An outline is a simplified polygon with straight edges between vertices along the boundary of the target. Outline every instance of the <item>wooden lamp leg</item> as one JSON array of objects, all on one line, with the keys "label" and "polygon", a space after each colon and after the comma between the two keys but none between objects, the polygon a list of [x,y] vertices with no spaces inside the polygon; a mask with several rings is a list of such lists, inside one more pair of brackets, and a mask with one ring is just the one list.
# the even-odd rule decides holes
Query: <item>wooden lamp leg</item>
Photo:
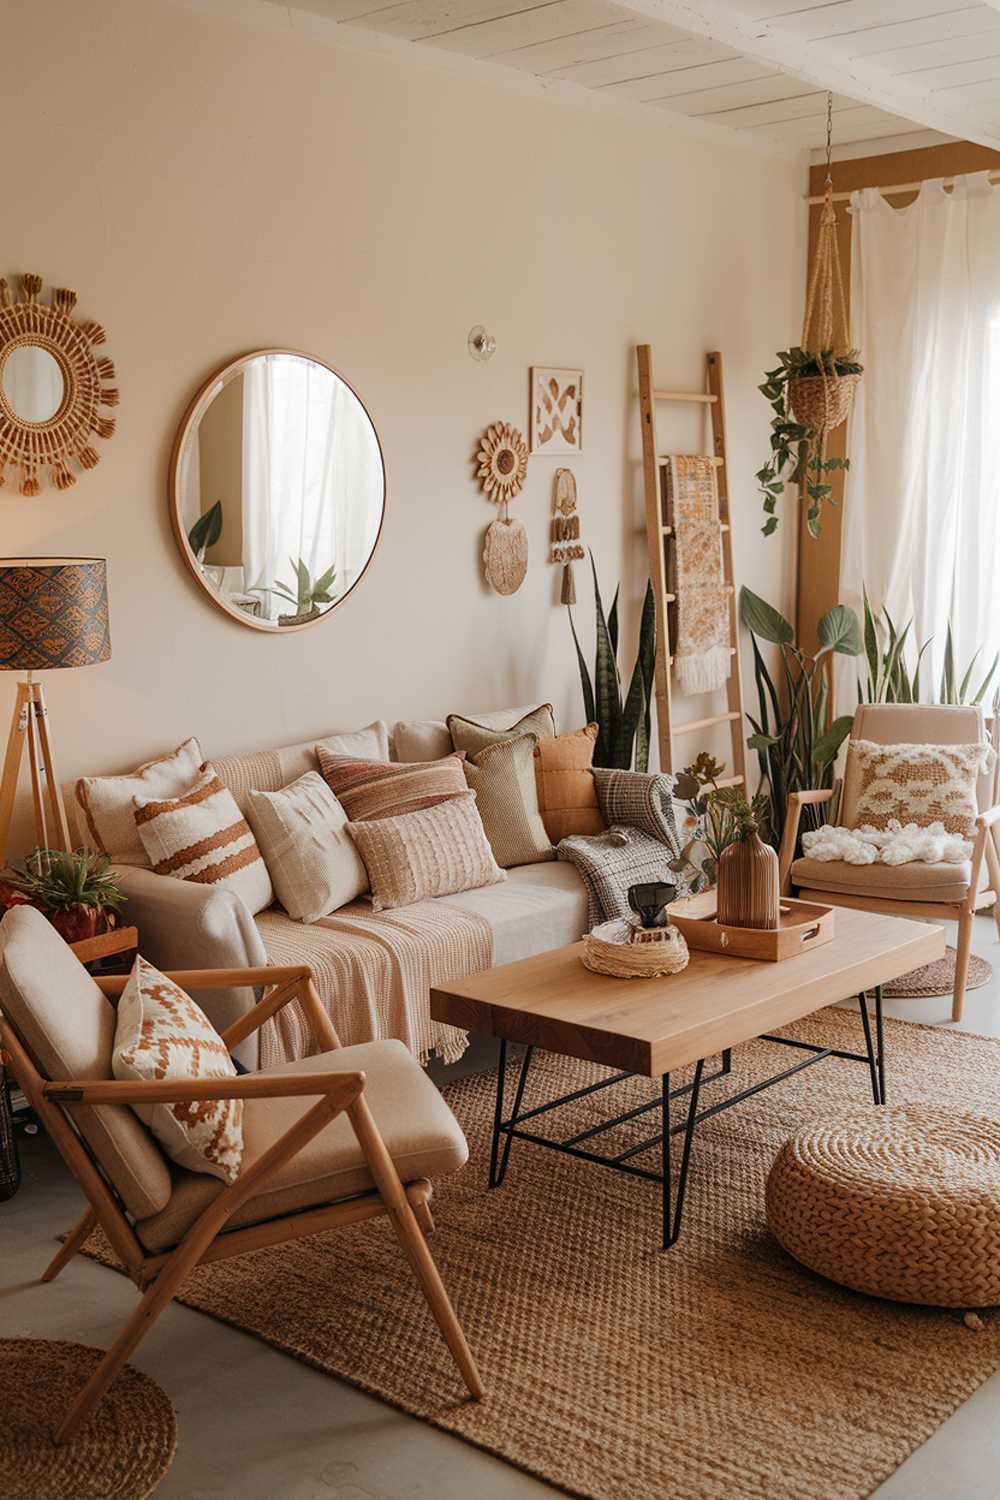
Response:
[{"label": "wooden lamp leg", "polygon": [[71,846],[67,817],[60,783],[56,769],[43,686],[40,682],[33,682],[31,686],[33,714],[40,757],[40,766],[43,783],[41,794],[44,826],[44,800],[47,793],[52,822],[52,840],[42,846],[68,850]]},{"label": "wooden lamp leg", "polygon": [[29,728],[31,710],[30,693],[28,684],[18,681],[17,688],[0,784],[0,866],[5,862],[20,770]]}]

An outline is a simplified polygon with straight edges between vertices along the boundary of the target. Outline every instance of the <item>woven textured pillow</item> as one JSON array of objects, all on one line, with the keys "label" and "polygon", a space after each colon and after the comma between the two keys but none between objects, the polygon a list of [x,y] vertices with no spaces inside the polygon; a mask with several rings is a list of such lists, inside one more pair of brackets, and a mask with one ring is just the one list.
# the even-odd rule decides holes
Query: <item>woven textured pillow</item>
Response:
[{"label": "woven textured pillow", "polygon": [[840,819],[841,826],[855,829],[867,825],[884,831],[892,819],[925,827],[936,821],[943,823],[946,831],[968,838],[974,834],[978,811],[977,777],[992,766],[996,754],[988,744],[944,745],[910,744],[883,745],[862,739],[849,741]]},{"label": "woven textured pillow", "polygon": [[290,917],[311,924],[354,899],[367,889],[367,873],[347,830],[347,813],[318,772],[309,772],[278,792],[251,791],[248,795],[247,814],[268,869],[277,898]]},{"label": "woven textured pillow", "polygon": [[403,764],[371,761],[331,754],[323,744],[317,744],[316,751],[321,773],[329,788],[340,801],[352,822],[394,817],[432,807],[450,798],[465,795],[467,789],[462,768],[462,757],[454,753],[436,761]]},{"label": "woven textured pillow", "polygon": [[[226,1079],[238,1076],[224,1043],[199,1006],[175,982],[162,974],[140,956],[136,960],[118,1004],[112,1063],[113,1076],[120,1081],[160,1081],[166,1079]],[[226,1099],[133,1105],[136,1114],[152,1131],[168,1156],[180,1166],[232,1182],[239,1176],[243,1153],[243,1101]]]},{"label": "woven textured pillow", "polygon": [[608,827],[623,826],[641,829],[679,853],[680,842],[676,825],[673,799],[675,782],[673,777],[665,773],[646,773],[619,769],[594,767],[592,774],[601,813]]},{"label": "woven textured pillow", "polygon": [[447,725],[454,749],[473,756],[489,745],[505,739],[516,738],[532,733],[539,738],[555,736],[555,726],[552,705],[544,704],[526,714],[509,727],[498,727],[495,722],[479,722],[454,714],[448,716]]},{"label": "woven textured pillow", "polygon": [[149,859],[138,834],[134,817],[133,797],[164,798],[176,796],[188,789],[199,775],[204,758],[197,739],[190,738],[170,753],[142,765],[134,772],[123,776],[79,778],[75,788],[76,798],[82,810],[91,845],[95,850],[112,855],[117,863],[149,867]]},{"label": "woven textured pillow", "polygon": [[507,879],[493,857],[472,793],[466,790],[459,796],[414,813],[347,825],[368,871],[374,911],[389,909],[436,897],[476,889]]},{"label": "woven textured pillow", "polygon": [[554,858],[555,854],[539,812],[534,766],[535,735],[501,741],[482,750],[464,765],[465,780],[476,795],[476,806],[496,861],[501,868],[509,868]]},{"label": "woven textured pillow", "polygon": [[133,798],[135,824],[154,872],[199,883],[222,885],[239,895],[253,915],[271,904],[275,898],[268,871],[250,826],[242,816],[230,791],[220,783],[211,764],[205,764],[196,783],[183,795],[168,799]]},{"label": "woven textured pillow", "polygon": [[599,726],[592,724],[579,731],[540,739],[535,748],[535,769],[539,808],[546,831],[553,844],[570,835],[592,835],[603,831],[606,825],[600,811],[591,765]]}]

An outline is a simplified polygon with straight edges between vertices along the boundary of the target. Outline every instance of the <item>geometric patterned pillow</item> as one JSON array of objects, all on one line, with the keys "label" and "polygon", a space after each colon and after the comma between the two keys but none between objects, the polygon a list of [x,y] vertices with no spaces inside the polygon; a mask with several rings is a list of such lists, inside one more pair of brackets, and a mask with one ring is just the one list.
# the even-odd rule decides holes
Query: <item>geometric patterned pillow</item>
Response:
[{"label": "geometric patterned pillow", "polygon": [[[227,1078],[238,1076],[225,1045],[199,1006],[176,984],[139,956],[119,1000],[112,1064],[114,1078],[124,1081]],[[232,1183],[239,1176],[243,1153],[243,1101],[226,1099],[133,1105],[136,1114],[151,1130],[170,1159],[189,1170],[210,1174]]]},{"label": "geometric patterned pillow", "polygon": [[200,778],[181,795],[156,800],[142,796],[133,797],[134,818],[138,833],[154,872],[203,884],[222,885],[241,897],[252,915],[273,903],[274,895],[269,873],[250,826],[240,812],[231,792],[222,785],[210,763],[202,765]]},{"label": "geometric patterned pillow", "polygon": [[976,778],[992,766],[996,754],[988,744],[946,745],[895,744],[885,745],[863,740],[849,740],[840,822],[843,827],[858,828],[867,825],[884,831],[892,819],[925,827],[935,822],[943,823],[946,831],[968,838],[973,835],[978,811]]}]

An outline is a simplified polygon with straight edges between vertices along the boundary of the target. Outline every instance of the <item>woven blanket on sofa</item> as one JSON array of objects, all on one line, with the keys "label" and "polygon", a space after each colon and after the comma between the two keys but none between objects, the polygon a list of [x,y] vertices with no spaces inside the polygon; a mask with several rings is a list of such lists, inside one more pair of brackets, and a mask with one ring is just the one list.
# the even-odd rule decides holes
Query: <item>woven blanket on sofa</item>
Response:
[{"label": "woven blanket on sofa", "polygon": [[608,768],[594,768],[593,773],[601,813],[609,827],[605,833],[590,836],[572,835],[558,844],[557,857],[575,865],[588,891],[588,927],[631,915],[626,893],[631,885],[644,882],[663,881],[676,884],[679,898],[689,892],[686,876],[670,868],[679,857],[680,845],[673,808],[674,778],[664,773],[644,773]]},{"label": "woven blanket on sofa", "polygon": [[[314,924],[297,923],[279,911],[264,911],[255,918],[271,964],[308,964],[312,966],[319,995],[345,1045],[386,1037],[400,1039],[425,1064],[433,1052],[446,1063],[458,1061],[468,1045],[468,1033],[430,1019],[427,991],[436,985],[491,967],[494,944],[490,925],[481,915],[432,901],[427,901],[375,914],[366,903],[353,903]],[[297,1001],[290,1002],[260,1029],[260,1068],[307,1056],[314,1048],[306,1020]]]}]

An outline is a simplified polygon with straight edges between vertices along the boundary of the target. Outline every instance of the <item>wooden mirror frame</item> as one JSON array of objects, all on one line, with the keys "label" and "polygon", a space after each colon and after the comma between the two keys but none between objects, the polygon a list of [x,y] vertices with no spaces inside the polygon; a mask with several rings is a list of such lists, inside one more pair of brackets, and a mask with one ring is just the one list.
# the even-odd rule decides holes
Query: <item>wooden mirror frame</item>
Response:
[{"label": "wooden mirror frame", "polygon": [[[41,492],[40,470],[47,468],[54,487],[62,491],[75,484],[77,476],[66,461],[72,456],[84,470],[95,468],[100,456],[91,444],[92,434],[108,439],[115,431],[115,418],[101,415],[98,408],[118,406],[118,388],[101,383],[116,378],[113,362],[92,352],[107,339],[103,326],[91,321],[78,322],[72,315],[78,296],[70,288],[53,288],[49,305],[38,301],[43,285],[41,275],[27,273],[20,275],[21,300],[13,300],[8,282],[0,277],[0,485],[6,468],[21,469],[20,494],[33,497]],[[62,397],[56,410],[43,421],[24,419],[13,409],[4,391],[3,372],[7,361],[18,348],[37,347],[50,355],[59,368],[63,383]]]},{"label": "wooden mirror frame", "polygon": [[[217,368],[201,385],[188,405],[177,431],[170,458],[168,485],[168,504],[171,526],[182,560],[202,591],[219,610],[242,625],[272,636],[283,636],[319,625],[336,611],[353,593],[365,577],[377,553],[383,532],[388,498],[387,472],[384,449],[378,429],[368,407],[353,386],[340,371],[326,360],[298,349],[282,347],[269,347],[250,351]],[[210,587],[190,545],[182,517],[178,482],[181,458],[189,434],[211,404],[208,397],[227,376],[235,375],[255,359],[274,354],[293,356],[323,366],[345,385],[358,402],[371,424],[382,466],[383,484],[382,512],[373,546],[363,569],[349,589],[313,619],[293,625],[278,626],[264,622],[230,604]]]}]

